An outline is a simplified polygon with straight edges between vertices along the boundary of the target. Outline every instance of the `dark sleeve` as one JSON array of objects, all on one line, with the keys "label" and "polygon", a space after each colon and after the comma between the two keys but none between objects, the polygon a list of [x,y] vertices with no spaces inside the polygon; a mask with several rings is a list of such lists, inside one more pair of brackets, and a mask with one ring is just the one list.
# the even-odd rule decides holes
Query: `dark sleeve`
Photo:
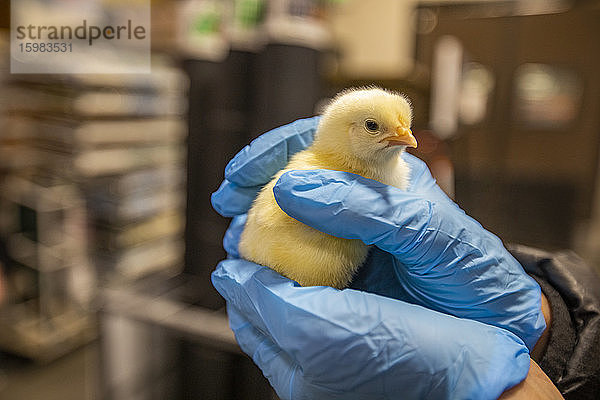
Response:
[{"label": "dark sleeve", "polygon": [[518,245],[508,247],[512,254],[517,258],[524,268],[540,285],[550,304],[552,312],[552,323],[548,345],[545,353],[538,363],[567,400],[600,399],[600,279],[597,273],[573,252],[565,251],[552,253]]}]

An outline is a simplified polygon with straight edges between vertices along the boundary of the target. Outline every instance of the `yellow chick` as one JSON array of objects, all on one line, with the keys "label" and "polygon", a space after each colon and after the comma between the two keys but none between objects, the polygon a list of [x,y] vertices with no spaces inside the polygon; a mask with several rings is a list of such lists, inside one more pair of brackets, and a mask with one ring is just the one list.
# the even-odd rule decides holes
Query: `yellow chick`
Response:
[{"label": "yellow chick", "polygon": [[248,213],[247,220],[239,245],[240,254],[246,259],[269,267],[304,286],[324,285],[340,288],[346,287],[359,267],[366,259],[368,248],[362,241],[338,238],[321,232],[290,217],[280,209],[274,197],[273,187],[282,174],[291,170],[327,169],[351,172],[404,190],[408,186],[409,168],[400,156],[407,147],[416,147],[417,143],[410,129],[412,118],[411,106],[403,95],[377,88],[349,89],[338,94],[326,108],[319,123],[312,145],[293,156],[287,166],[276,174],[272,180],[262,189]]}]

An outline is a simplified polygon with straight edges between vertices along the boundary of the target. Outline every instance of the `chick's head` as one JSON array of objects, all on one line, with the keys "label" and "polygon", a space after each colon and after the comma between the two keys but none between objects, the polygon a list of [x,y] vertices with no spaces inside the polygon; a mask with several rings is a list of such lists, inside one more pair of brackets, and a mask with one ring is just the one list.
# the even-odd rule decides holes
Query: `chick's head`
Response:
[{"label": "chick's head", "polygon": [[349,89],[338,94],[324,110],[315,138],[315,146],[329,153],[335,153],[349,157],[355,157],[370,163],[375,163],[386,160],[409,147],[416,147],[417,143],[410,129],[412,120],[412,108],[406,97],[400,94],[377,88],[367,88],[365,89]]}]

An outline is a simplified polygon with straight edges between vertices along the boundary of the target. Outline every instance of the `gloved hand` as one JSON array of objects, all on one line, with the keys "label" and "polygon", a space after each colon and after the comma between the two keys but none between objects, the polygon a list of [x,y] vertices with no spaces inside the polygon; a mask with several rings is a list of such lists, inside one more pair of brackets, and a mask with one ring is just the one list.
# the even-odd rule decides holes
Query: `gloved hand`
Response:
[{"label": "gloved hand", "polygon": [[471,320],[457,318],[398,300],[350,289],[340,291],[326,286],[303,287],[268,268],[240,259],[222,261],[212,276],[213,284],[227,301],[230,324],[243,351],[252,357],[282,399],[321,399],[366,400],[389,399],[496,399],[503,392],[524,379],[529,369],[528,351],[521,340],[508,331]]},{"label": "gloved hand", "polygon": [[[292,217],[327,234],[348,239],[359,239],[368,244],[373,244],[378,248],[370,256],[353,287],[408,301],[463,318],[468,318],[507,329],[519,336],[531,350],[546,326],[541,309],[541,291],[538,284],[524,272],[521,266],[504,247],[500,240],[467,215],[448,199],[436,191],[431,196],[426,188],[423,192],[417,180],[412,181],[408,192],[350,173],[327,170],[306,171],[291,171],[281,176],[274,188],[275,197],[282,210]],[[428,172],[424,183],[426,187],[434,181]],[[413,166],[417,164],[413,157],[407,156]]]},{"label": "gloved hand", "polygon": [[[406,153],[405,158],[412,169],[408,191],[403,191],[353,174],[337,171],[293,171],[283,175],[274,189],[277,202],[287,214],[326,233],[345,238],[357,238],[375,246],[351,287],[417,304],[463,318],[468,318],[507,329],[519,336],[531,350],[546,326],[541,308],[541,291],[536,282],[525,273],[520,265],[503,246],[500,240],[467,215],[442,192],[422,161]],[[286,165],[290,157],[310,144],[318,123],[318,117],[297,121],[264,134],[237,154],[226,167],[224,182],[212,198],[213,207],[224,216],[235,216],[224,239],[225,249],[231,257],[239,257],[237,246],[245,220],[245,215],[258,191],[278,171]]]}]

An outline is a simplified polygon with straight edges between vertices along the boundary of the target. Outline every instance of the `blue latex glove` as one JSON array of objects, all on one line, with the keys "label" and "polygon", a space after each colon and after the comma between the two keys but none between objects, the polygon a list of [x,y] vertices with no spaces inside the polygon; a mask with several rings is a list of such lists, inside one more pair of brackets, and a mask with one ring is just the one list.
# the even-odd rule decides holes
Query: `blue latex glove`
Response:
[{"label": "blue latex glove", "polygon": [[[424,162],[406,153],[405,158],[411,169],[409,188],[404,191],[355,175],[338,171],[294,171],[283,175],[274,189],[277,201],[284,211],[293,217],[324,232],[340,237],[360,239],[369,244],[376,244],[351,287],[421,305],[431,309],[505,328],[519,336],[531,350],[546,327],[541,308],[541,291],[536,282],[525,273],[520,265],[503,246],[500,240],[463,212],[437,185]],[[224,246],[230,257],[239,257],[237,246],[245,221],[245,215],[258,191],[278,171],[286,165],[290,157],[310,144],[318,123],[318,117],[297,121],[264,134],[236,155],[226,167],[224,182],[212,198],[213,205],[223,216],[235,216],[224,239]]]},{"label": "blue latex glove", "polygon": [[457,318],[398,300],[351,289],[339,290],[324,286],[302,287],[268,268],[240,259],[222,261],[212,276],[213,284],[227,301],[230,324],[241,347],[261,369],[282,399],[347,399],[496,399],[506,390],[524,379],[529,369],[529,353],[521,340],[508,331],[471,320]]}]

